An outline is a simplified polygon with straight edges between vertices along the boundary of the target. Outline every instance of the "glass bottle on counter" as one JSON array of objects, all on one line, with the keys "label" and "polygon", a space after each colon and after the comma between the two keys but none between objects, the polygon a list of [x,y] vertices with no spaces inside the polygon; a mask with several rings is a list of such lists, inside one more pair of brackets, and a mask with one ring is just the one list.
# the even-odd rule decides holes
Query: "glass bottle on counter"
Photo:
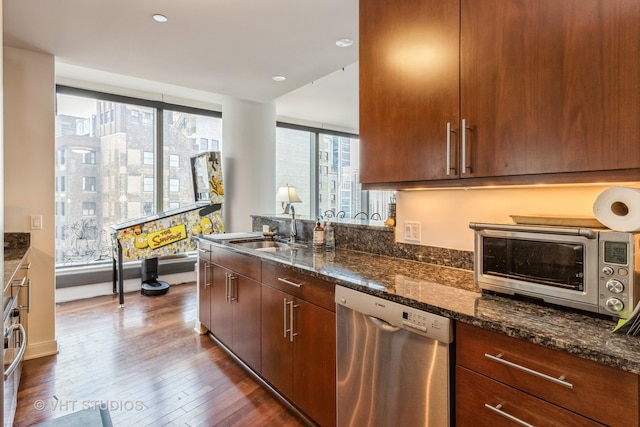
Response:
[{"label": "glass bottle on counter", "polygon": [[313,248],[316,249],[320,249],[324,248],[325,242],[325,231],[321,223],[319,218],[318,218],[314,229],[313,238]]},{"label": "glass bottle on counter", "polygon": [[326,222],[325,225],[324,229],[325,237],[325,246],[327,250],[333,250],[335,247],[335,239],[334,228],[331,223],[332,222]]}]

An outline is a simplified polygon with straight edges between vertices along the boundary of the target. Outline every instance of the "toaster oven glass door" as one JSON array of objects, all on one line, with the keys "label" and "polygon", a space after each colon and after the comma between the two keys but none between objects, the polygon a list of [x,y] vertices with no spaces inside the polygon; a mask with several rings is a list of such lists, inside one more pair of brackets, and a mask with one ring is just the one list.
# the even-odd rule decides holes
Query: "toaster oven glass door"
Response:
[{"label": "toaster oven glass door", "polygon": [[484,236],[482,243],[482,271],[484,275],[495,276],[575,291],[584,291],[585,285],[585,248],[581,243],[555,242]]}]

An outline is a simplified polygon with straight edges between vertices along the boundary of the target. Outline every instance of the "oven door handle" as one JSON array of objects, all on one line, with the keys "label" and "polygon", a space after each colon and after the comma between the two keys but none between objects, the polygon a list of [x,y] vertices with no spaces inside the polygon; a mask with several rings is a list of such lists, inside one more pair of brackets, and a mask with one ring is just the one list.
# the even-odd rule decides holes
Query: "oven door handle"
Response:
[{"label": "oven door handle", "polygon": [[4,372],[4,380],[6,381],[8,378],[14,371],[22,359],[26,350],[27,344],[27,340],[26,333],[23,326],[20,324],[12,324],[5,334],[5,338],[9,338],[13,333],[16,328],[21,335],[21,343],[20,348],[17,355],[10,364]]}]

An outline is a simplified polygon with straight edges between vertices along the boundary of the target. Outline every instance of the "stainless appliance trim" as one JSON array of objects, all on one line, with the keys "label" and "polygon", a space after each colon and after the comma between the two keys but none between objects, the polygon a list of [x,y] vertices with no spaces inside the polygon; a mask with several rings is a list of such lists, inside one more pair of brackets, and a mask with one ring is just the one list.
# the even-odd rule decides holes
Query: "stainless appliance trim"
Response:
[{"label": "stainless appliance trim", "polygon": [[449,347],[453,340],[452,323],[450,319],[337,285],[335,292],[337,327],[336,333],[337,369],[337,418],[339,427],[352,426],[427,425],[446,426],[451,424],[450,372],[452,368]]}]

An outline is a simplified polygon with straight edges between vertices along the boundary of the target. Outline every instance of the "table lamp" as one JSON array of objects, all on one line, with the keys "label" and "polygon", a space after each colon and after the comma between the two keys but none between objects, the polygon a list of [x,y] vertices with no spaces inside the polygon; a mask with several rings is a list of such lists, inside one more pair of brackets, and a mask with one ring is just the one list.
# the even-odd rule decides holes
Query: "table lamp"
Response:
[{"label": "table lamp", "polygon": [[297,194],[295,187],[287,185],[285,186],[279,187],[276,197],[276,201],[282,203],[283,213],[289,215],[291,203],[298,203],[302,201]]}]

